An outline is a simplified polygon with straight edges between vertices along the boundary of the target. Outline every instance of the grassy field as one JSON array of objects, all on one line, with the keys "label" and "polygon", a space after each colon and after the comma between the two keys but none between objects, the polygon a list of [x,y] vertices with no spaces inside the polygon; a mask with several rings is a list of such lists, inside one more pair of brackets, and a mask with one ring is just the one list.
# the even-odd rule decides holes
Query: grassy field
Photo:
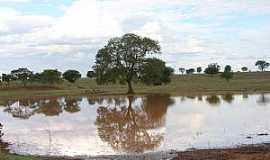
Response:
[{"label": "grassy field", "polygon": [[[257,92],[266,92],[270,91],[270,72],[250,72],[246,73],[235,73],[234,77],[229,83],[223,79],[221,79],[219,75],[213,75],[215,76],[200,74],[202,75],[176,75],[172,77],[172,81],[169,85],[155,86],[148,86],[141,84],[134,84],[134,89],[137,94],[141,94],[162,93],[176,95],[201,94],[215,93],[234,92],[248,92],[252,93]],[[35,84],[31,84],[26,87],[19,87],[15,84],[11,84],[10,86],[2,85],[0,88],[0,97],[33,96],[54,96],[77,95],[93,95],[104,94],[108,95],[119,94],[125,94],[127,91],[127,85],[97,85],[94,79],[83,78],[74,84],[66,82],[60,85],[51,87],[47,86],[39,86]]]}]

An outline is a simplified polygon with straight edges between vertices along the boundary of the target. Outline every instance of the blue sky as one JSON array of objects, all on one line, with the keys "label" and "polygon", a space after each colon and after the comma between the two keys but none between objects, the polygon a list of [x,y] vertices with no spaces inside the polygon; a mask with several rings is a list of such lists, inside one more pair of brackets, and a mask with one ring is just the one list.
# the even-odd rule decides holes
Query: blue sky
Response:
[{"label": "blue sky", "polygon": [[27,67],[35,71],[40,71],[47,68],[57,68],[62,71],[72,68],[85,72],[90,69],[94,62],[94,58],[97,50],[103,46],[108,39],[130,32],[149,37],[160,41],[163,53],[160,57],[170,65],[176,69],[180,67],[190,68],[200,66],[204,67],[211,63],[216,62],[222,65],[231,64],[234,70],[238,70],[243,66],[248,66],[250,69],[255,70],[254,62],[258,59],[270,60],[270,0],[169,0],[137,0],[133,1],[121,0],[0,0],[0,55],[1,61],[0,68],[0,72],[7,72],[14,68],[23,67]]}]

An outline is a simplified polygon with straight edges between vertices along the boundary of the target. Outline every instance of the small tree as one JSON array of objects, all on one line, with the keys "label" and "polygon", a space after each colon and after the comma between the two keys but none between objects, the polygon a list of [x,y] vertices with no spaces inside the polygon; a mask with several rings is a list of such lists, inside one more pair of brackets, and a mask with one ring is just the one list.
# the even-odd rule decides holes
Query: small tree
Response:
[{"label": "small tree", "polygon": [[179,68],[180,73],[183,75],[185,72],[185,68]]},{"label": "small tree", "polygon": [[81,75],[79,71],[75,70],[67,70],[67,71],[63,73],[63,78],[71,83],[75,83],[76,81],[77,80],[81,78]]},{"label": "small tree", "polygon": [[94,71],[88,71],[87,73],[87,77],[90,78],[91,78],[95,77],[95,75]]},{"label": "small tree", "polygon": [[9,86],[9,84],[12,79],[11,75],[7,74],[2,74],[2,81],[7,83]]},{"label": "small tree", "polygon": [[61,76],[61,72],[57,71],[59,70],[52,69],[49,69],[45,70],[40,74],[41,82],[46,83],[52,84],[56,83],[60,83],[62,80]]},{"label": "small tree", "polygon": [[268,68],[270,64],[267,62],[263,60],[259,60],[255,63],[255,67],[256,65],[259,69],[260,70],[263,72],[266,68]]},{"label": "small tree", "polygon": [[240,69],[244,72],[248,71],[248,68],[247,67],[243,67]]},{"label": "small tree", "polygon": [[195,71],[195,69],[193,68],[186,70],[186,73],[189,74],[193,74]]},{"label": "small tree", "polygon": [[202,71],[202,67],[197,67],[197,73],[201,73]]},{"label": "small tree", "polygon": [[118,82],[123,84],[124,82],[128,84],[128,94],[134,94],[132,83],[138,79],[139,73],[141,67],[144,63],[147,55],[151,54],[160,53],[160,47],[159,42],[153,40],[149,38],[143,37],[133,34],[125,34],[124,36],[111,39],[104,48],[99,50],[96,56],[96,63],[93,67],[95,71],[96,79],[98,84],[110,83],[114,83]]},{"label": "small tree", "polygon": [[140,78],[142,82],[148,85],[159,85],[166,84],[170,82],[171,82],[170,76],[172,75],[173,71],[173,69],[169,67],[166,67],[165,62],[159,59],[155,58],[148,58],[142,67],[141,73],[140,74]]},{"label": "small tree", "polygon": [[221,77],[227,80],[228,83],[229,81],[229,80],[233,78],[233,74],[232,69],[230,65],[226,65],[224,71],[221,75]]},{"label": "small tree", "polygon": [[220,69],[220,66],[216,63],[211,63],[213,64],[209,64],[207,68],[206,68],[204,72],[207,74],[214,75],[214,74],[218,74]]}]

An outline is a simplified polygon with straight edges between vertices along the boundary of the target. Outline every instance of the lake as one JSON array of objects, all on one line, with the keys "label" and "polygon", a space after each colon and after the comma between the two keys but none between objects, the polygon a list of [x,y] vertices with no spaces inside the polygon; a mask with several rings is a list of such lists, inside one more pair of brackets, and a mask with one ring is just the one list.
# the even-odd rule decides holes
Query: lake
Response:
[{"label": "lake", "polygon": [[174,150],[184,150],[196,148],[211,148],[230,147],[245,144],[270,143],[270,98],[270,94],[238,95],[224,94],[226,95],[192,96],[178,96],[160,95],[138,96],[88,97],[64,97],[42,98],[6,99],[0,99],[0,121],[3,126],[3,136],[0,140],[3,146],[1,150],[21,154],[68,156],[87,155],[93,156],[98,155],[127,154]]}]

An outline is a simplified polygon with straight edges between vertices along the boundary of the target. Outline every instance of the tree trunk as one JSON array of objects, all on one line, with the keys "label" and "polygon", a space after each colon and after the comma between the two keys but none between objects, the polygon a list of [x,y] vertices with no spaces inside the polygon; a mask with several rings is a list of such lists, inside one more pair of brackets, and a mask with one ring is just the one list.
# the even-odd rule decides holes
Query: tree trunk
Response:
[{"label": "tree trunk", "polygon": [[134,91],[133,90],[131,81],[126,82],[128,83],[128,93],[126,94],[134,94]]}]

